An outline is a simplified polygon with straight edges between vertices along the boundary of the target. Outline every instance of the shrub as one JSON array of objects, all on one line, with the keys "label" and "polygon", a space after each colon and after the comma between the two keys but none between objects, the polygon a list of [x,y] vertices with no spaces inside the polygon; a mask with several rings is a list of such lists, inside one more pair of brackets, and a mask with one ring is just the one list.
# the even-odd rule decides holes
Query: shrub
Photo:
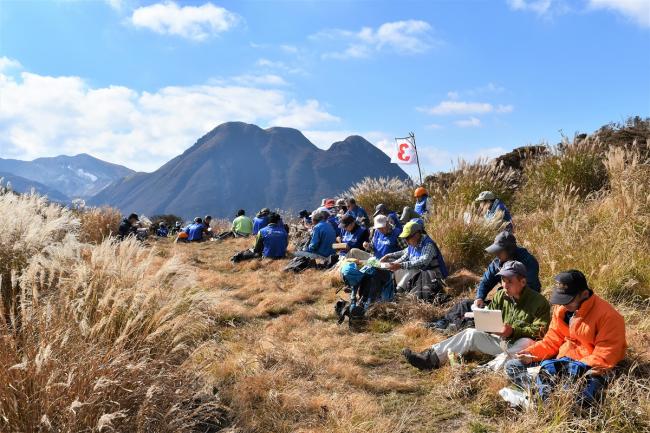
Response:
[{"label": "shrub", "polygon": [[518,239],[526,244],[536,255],[548,287],[552,283],[551,278],[555,273],[572,268],[579,269],[584,272],[590,283],[600,294],[613,299],[621,295],[632,297],[639,295],[645,297],[650,296],[650,258],[647,253],[650,240],[650,164],[639,159],[638,153],[618,149],[608,153],[604,165],[607,170],[610,188],[591,200],[585,200],[573,192],[552,194],[548,197],[554,204],[547,208],[541,208],[518,220],[517,229]]},{"label": "shrub", "polygon": [[2,318],[0,330],[3,346],[0,356],[0,431],[11,431],[205,431],[223,426],[226,412],[212,394],[200,394],[202,384],[195,371],[182,369],[181,365],[200,344],[214,335],[215,327],[214,317],[216,301],[192,288],[192,279],[181,267],[177,256],[165,261],[159,266],[152,251],[132,239],[119,243],[108,238],[98,245],[79,244],[76,234],[80,223],[70,211],[33,195],[1,194],[0,199],[0,220],[7,222],[0,234],[0,276],[2,280]]},{"label": "shrub", "polygon": [[118,209],[110,207],[103,207],[84,210],[79,211],[78,216],[81,223],[79,234],[79,241],[84,242],[98,244],[110,236],[117,233],[122,218],[121,213]]},{"label": "shrub", "polygon": [[400,213],[405,206],[413,206],[414,201],[413,192],[415,187],[411,180],[402,180],[398,178],[367,178],[354,185],[347,191],[341,194],[341,197],[354,197],[358,205],[362,207],[371,215],[374,211],[375,206],[381,203],[385,204],[390,210]]},{"label": "shrub", "polygon": [[593,144],[580,142],[567,147],[562,151],[556,149],[552,155],[527,164],[524,170],[524,185],[515,195],[516,204],[514,210],[520,212],[531,212],[537,209],[552,206],[554,194],[559,193],[566,193],[575,194],[583,198],[602,189],[607,184],[607,174],[603,161],[604,156]]},{"label": "shrub", "polygon": [[492,243],[496,234],[500,231],[500,227],[493,223],[488,223],[472,206],[448,205],[438,204],[429,214],[426,223],[426,231],[436,242],[439,246],[446,264],[452,273],[462,269],[468,269],[474,272],[483,272],[491,257],[485,252],[485,248]]}]

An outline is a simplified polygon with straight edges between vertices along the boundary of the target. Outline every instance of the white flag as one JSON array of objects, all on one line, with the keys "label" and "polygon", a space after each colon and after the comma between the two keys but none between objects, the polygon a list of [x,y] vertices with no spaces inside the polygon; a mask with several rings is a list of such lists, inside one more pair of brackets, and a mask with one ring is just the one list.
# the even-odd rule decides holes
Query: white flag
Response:
[{"label": "white flag", "polygon": [[394,162],[400,164],[412,164],[416,163],[416,155],[415,148],[409,137],[405,138],[396,139],[396,152]]}]

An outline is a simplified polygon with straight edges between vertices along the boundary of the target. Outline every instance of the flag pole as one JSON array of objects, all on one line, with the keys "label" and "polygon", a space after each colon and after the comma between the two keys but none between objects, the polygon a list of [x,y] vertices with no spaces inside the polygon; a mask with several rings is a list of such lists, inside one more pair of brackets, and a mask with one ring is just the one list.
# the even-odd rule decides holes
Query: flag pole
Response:
[{"label": "flag pole", "polygon": [[423,184],[422,177],[421,169],[419,160],[419,156],[415,139],[415,134],[412,132],[409,133],[409,138],[411,139],[415,152],[419,175],[420,183],[421,186]]}]

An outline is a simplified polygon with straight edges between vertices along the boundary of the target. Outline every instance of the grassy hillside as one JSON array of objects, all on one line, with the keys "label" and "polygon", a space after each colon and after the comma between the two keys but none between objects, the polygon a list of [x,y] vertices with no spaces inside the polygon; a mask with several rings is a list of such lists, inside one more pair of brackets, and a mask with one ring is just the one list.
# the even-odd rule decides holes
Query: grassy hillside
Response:
[{"label": "grassy hillside", "polygon": [[[332,309],[341,283],[337,275],[310,270],[298,276],[281,272],[285,262],[254,261],[233,266],[228,260],[234,252],[251,246],[248,239],[179,246],[169,240],[118,244],[102,239],[104,231],[116,221],[110,211],[81,217],[35,196],[0,195],[0,219],[6,226],[0,233],[0,269],[3,313],[0,325],[0,430],[10,432],[86,431],[367,432],[650,432],[650,167],[646,144],[636,138],[647,131],[647,123],[630,125],[639,131],[627,146],[606,140],[622,135],[614,125],[605,136],[583,137],[518,164],[462,164],[451,174],[428,178],[434,207],[426,229],[440,245],[455,275],[450,278],[450,291],[458,297],[471,296],[469,289],[489,259],[482,251],[499,228],[483,224],[470,203],[478,190],[497,190],[514,212],[517,238],[539,258],[543,285],[547,293],[554,273],[573,266],[584,271],[595,291],[614,303],[626,317],[629,350],[599,412],[576,414],[562,392],[545,406],[526,412],[510,409],[496,394],[507,381],[500,375],[471,373],[481,358],[468,356],[460,366],[447,366],[430,374],[417,371],[404,362],[399,351],[405,346],[423,349],[445,337],[420,325],[440,313],[441,308],[405,300],[373,310],[367,332],[357,333],[337,324]],[[410,201],[410,188],[394,181],[363,183],[352,188],[359,202],[370,208],[388,189],[394,207]],[[474,213],[467,225],[464,212]]]}]

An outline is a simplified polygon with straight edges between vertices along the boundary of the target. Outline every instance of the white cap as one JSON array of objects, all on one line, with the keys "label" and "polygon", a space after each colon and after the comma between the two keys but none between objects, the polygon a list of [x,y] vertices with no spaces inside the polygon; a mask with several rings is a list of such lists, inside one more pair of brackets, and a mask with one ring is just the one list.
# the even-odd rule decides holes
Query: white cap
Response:
[{"label": "white cap", "polygon": [[374,228],[383,228],[388,226],[388,220],[387,216],[383,215],[377,215],[374,219],[374,225],[373,223]]}]

